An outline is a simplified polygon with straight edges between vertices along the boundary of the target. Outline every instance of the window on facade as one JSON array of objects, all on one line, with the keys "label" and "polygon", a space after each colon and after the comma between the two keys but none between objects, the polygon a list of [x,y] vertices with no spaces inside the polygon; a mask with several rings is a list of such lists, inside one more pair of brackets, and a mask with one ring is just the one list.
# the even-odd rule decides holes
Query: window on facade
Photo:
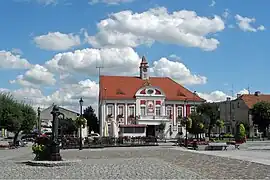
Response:
[{"label": "window on facade", "polygon": [[196,107],[194,106],[192,106],[190,110],[191,114],[192,113],[196,112]]},{"label": "window on facade", "polygon": [[181,133],[182,133],[182,126],[180,125],[178,125],[178,132]]},{"label": "window on facade", "polygon": [[107,108],[107,115],[113,115],[113,106],[109,105]]},{"label": "window on facade", "polygon": [[179,117],[183,117],[182,114],[182,110],[183,110],[182,106],[178,106],[177,109],[177,116]]},{"label": "window on facade", "polygon": [[227,133],[231,133],[231,127],[229,126],[227,126]]},{"label": "window on facade", "polygon": [[123,115],[124,113],[124,106],[119,106],[118,109],[118,115]]},{"label": "window on facade", "polygon": [[240,107],[240,103],[238,101],[237,106],[239,109]]},{"label": "window on facade", "polygon": [[161,116],[161,107],[157,106],[159,107],[156,107],[156,116]]},{"label": "window on facade", "polygon": [[146,114],[146,107],[145,106],[141,106],[140,108],[141,112],[141,116],[145,116]]},{"label": "window on facade", "polygon": [[134,115],[135,113],[135,107],[133,106],[129,106],[129,107],[128,115],[131,116],[129,115]]},{"label": "window on facade", "polygon": [[171,116],[172,114],[172,107],[171,106],[167,106],[166,109],[166,114],[167,116]]}]

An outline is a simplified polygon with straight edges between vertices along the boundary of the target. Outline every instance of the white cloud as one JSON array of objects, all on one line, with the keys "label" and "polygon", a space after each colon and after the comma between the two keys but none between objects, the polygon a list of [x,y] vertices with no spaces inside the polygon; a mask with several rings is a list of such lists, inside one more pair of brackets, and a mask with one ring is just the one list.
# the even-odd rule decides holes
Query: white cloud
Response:
[{"label": "white cloud", "polygon": [[208,6],[213,7],[216,5],[216,1],[214,0],[212,0],[210,5]]},{"label": "white cloud", "polygon": [[187,85],[198,84],[204,84],[207,82],[207,78],[203,76],[197,75],[192,74],[190,70],[183,64],[179,62],[177,62],[171,61],[165,58],[161,58],[160,60],[156,61],[153,62],[153,68],[152,66],[151,71],[155,76],[164,77],[170,77],[175,80],[181,84]]},{"label": "white cloud", "polygon": [[261,25],[256,29],[262,31],[266,30],[265,26]]},{"label": "white cloud", "polygon": [[77,46],[81,44],[80,40],[80,36],[69,33],[71,34],[64,34],[60,32],[49,32],[48,34],[35,37],[34,36],[34,41],[38,47],[42,49],[49,50],[58,51],[67,50],[73,47]]},{"label": "white cloud", "polygon": [[262,25],[261,25],[258,27],[257,28],[252,25],[252,24],[256,22],[256,19],[254,18],[243,17],[238,14],[234,16],[236,17],[235,18],[237,22],[238,27],[243,31],[246,32],[257,32],[258,30],[261,31],[265,30],[265,27]]},{"label": "white cloud", "polygon": [[78,100],[79,102],[80,97],[82,97],[84,101],[84,106],[87,106],[92,105],[95,110],[97,106],[97,102],[98,92],[99,87],[97,83],[88,79],[85,80],[81,81],[76,84],[67,84],[54,92],[48,95],[45,95],[40,89],[32,88],[28,87],[15,90],[11,90],[0,88],[0,92],[9,92],[19,101],[23,101],[28,104],[32,105],[36,108],[39,106],[43,108],[45,108],[49,106],[54,103],[60,106],[69,108],[70,109],[79,111],[79,105]]},{"label": "white cloud", "polygon": [[[70,81],[75,82],[74,78],[72,78],[71,74],[84,74],[92,76],[97,76],[97,66],[103,66],[102,73],[104,75],[139,75],[139,67],[141,59],[137,53],[131,48],[106,48],[104,49],[89,49],[77,50],[73,52],[60,53],[56,55],[50,60],[45,63],[45,67],[51,71],[55,73],[60,73],[60,79],[66,79],[66,81]],[[170,77],[183,84],[206,84],[207,78],[203,76],[192,74],[190,70],[183,64],[179,62],[171,61],[165,58],[162,58],[158,60],[153,62],[153,66],[150,70],[153,76],[166,76]],[[179,60],[179,57],[175,55],[170,56],[175,59]]]},{"label": "white cloud", "polygon": [[23,86],[28,86],[37,87],[41,85],[54,85],[56,82],[54,75],[45,68],[44,67],[39,65],[35,65],[23,75],[21,75],[17,76],[16,80],[10,81],[10,83],[17,83]]},{"label": "white cloud", "polygon": [[163,7],[152,9],[142,13],[134,13],[131,11],[122,11],[117,13],[111,14],[109,18],[105,19],[98,23],[98,28],[99,32],[94,36],[87,36],[87,41],[95,47],[113,47],[111,46],[120,47],[135,47],[142,44],[150,44],[156,41],[173,44],[182,45],[188,47],[197,47],[207,51],[215,50],[219,44],[218,40],[210,37],[210,35],[224,30],[224,22],[220,17],[215,15],[213,18],[203,17],[198,16],[194,11],[181,10],[170,13]]},{"label": "white cloud", "polygon": [[138,67],[141,60],[138,54],[131,48],[119,48],[121,49],[116,48],[94,49],[86,48],[88,49],[77,50],[73,52],[60,53],[56,55],[50,60],[45,63],[45,65],[49,70],[57,73],[61,72],[76,73],[81,73],[89,75],[97,75],[97,71],[96,66],[103,66],[102,73],[105,74],[112,74],[116,75],[122,74],[131,75],[134,73],[138,73]]},{"label": "white cloud", "polygon": [[198,93],[200,92],[196,93],[201,97],[209,102],[214,102],[225,101],[227,97],[232,98],[230,99],[235,99],[237,96],[237,94],[247,94],[249,93],[247,89],[244,89],[238,92],[232,97],[232,96],[227,94],[222,91],[217,90],[209,93]]},{"label": "white cloud", "polygon": [[15,55],[23,55],[23,53],[21,49],[16,48],[12,48],[11,53]]},{"label": "white cloud", "polygon": [[135,0],[90,0],[89,3],[89,4],[93,5],[94,4],[101,3],[105,3],[111,5],[118,5],[122,3],[126,3],[134,1]]},{"label": "white cloud", "polygon": [[21,57],[19,54],[14,54],[11,52],[3,50],[0,50],[0,70],[1,68],[6,69],[27,69],[31,67],[31,65],[26,59],[22,58]]}]

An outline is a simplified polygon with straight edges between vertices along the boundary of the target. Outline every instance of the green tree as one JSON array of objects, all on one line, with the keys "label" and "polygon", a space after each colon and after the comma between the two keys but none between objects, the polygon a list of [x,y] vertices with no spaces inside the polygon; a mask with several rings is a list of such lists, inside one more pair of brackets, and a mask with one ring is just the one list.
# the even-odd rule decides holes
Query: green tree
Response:
[{"label": "green tree", "polygon": [[216,123],[217,128],[218,126],[219,132],[219,140],[220,138],[221,130],[224,126],[224,121],[222,120],[217,120]]},{"label": "green tree", "polygon": [[208,136],[210,137],[212,129],[216,125],[216,121],[219,119],[220,115],[219,110],[219,106],[217,104],[213,103],[203,103],[197,107],[197,113],[201,114],[204,118],[204,124],[205,126],[208,130]]},{"label": "green tree", "polygon": [[241,123],[239,126],[239,137],[242,139],[244,139],[246,135],[246,131],[244,126],[245,125]]},{"label": "green tree", "polygon": [[78,130],[76,126],[75,121],[70,118],[64,118],[66,119],[60,118],[59,121],[59,129],[60,129],[62,134],[72,134]]},{"label": "green tree", "polygon": [[0,119],[2,127],[3,127],[9,131],[14,133],[14,138],[13,140],[14,144],[16,143],[18,136],[21,131],[27,132],[31,131],[36,123],[36,114],[34,110],[31,106],[20,103],[14,100],[14,99],[11,94],[6,94],[2,93],[1,95],[0,93]]},{"label": "green tree", "polygon": [[204,129],[203,118],[201,114],[195,113],[191,113],[193,114],[190,114],[189,118],[191,119],[192,123],[190,127],[188,128],[188,132],[189,132],[195,135],[198,140],[199,136],[198,135],[202,133],[204,133]]},{"label": "green tree", "polygon": [[252,117],[253,121],[254,124],[258,125],[260,132],[264,132],[264,133],[268,132],[268,128],[270,123],[270,103],[262,101],[263,102],[259,102],[255,104],[254,104],[251,110]]},{"label": "green tree", "polygon": [[83,117],[84,115],[84,117],[87,121],[87,125],[89,126],[89,130],[90,132],[93,131],[98,133],[99,131],[98,119],[93,108],[90,106],[88,107],[84,110]]}]

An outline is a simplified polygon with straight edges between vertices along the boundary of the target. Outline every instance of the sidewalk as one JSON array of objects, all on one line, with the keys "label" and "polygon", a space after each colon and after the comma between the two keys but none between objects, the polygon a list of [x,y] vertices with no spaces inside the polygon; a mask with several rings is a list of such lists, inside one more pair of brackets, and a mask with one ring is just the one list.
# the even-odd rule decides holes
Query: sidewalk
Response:
[{"label": "sidewalk", "polygon": [[175,147],[177,148],[171,148],[171,149],[183,151],[190,151],[188,152],[203,154],[215,156],[224,157],[241,160],[253,162],[262,164],[266,165],[270,165],[270,151],[256,151],[238,150],[219,151],[202,151],[188,150],[185,148],[179,147]]},{"label": "sidewalk", "polygon": [[7,160],[22,156],[29,154],[29,155],[32,154],[32,145],[30,144],[29,143],[27,147],[22,147],[15,149],[6,149],[0,150],[0,160]]}]

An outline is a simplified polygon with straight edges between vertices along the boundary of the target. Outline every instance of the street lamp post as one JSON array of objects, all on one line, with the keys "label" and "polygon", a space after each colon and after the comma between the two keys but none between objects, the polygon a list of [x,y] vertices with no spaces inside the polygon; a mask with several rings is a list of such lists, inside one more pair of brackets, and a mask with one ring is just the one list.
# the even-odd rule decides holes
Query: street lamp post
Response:
[{"label": "street lamp post", "polygon": [[[80,143],[79,150],[82,150],[82,126],[80,123]],[[81,97],[79,101],[80,107],[80,118],[82,118],[82,112],[83,100]]]},{"label": "street lamp post", "polygon": [[51,141],[52,139],[50,150],[50,160],[53,161],[58,161],[62,160],[62,158],[60,154],[60,151],[58,139],[58,129],[59,123],[58,116],[60,115],[59,108],[58,106],[54,105],[51,113],[53,117],[53,121],[52,134]]},{"label": "street lamp post", "polygon": [[184,117],[186,128],[186,133],[185,142],[185,146],[188,147],[188,143],[187,140],[188,142],[188,138],[187,135],[188,137],[187,129],[188,121],[186,107],[187,101],[185,98],[184,102],[185,112],[185,117]]},{"label": "street lamp post", "polygon": [[38,125],[37,123],[38,132],[39,136],[41,133],[41,124],[40,115],[41,111],[39,106],[37,110],[38,114]]}]

